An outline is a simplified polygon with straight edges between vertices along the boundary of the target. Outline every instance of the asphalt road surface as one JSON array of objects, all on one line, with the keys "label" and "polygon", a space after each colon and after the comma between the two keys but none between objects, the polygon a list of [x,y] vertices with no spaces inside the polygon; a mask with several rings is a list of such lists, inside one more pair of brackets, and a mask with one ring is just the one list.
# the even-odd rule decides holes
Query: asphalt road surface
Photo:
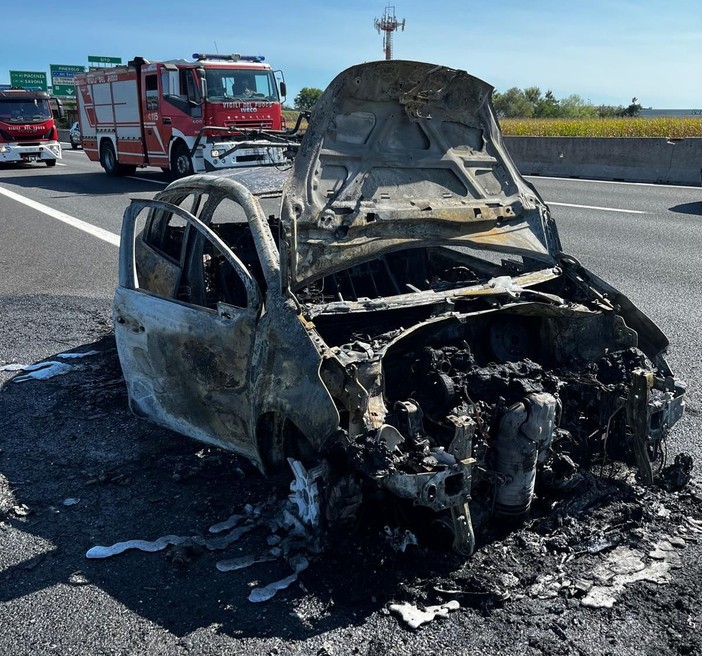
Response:
[{"label": "asphalt road surface", "polygon": [[[0,373],[0,652],[6,654],[260,654],[486,653],[569,654],[697,653],[700,615],[699,554],[690,548],[685,593],[657,608],[652,583],[627,610],[597,610],[548,605],[539,597],[537,617],[522,621],[484,606],[468,615],[462,610],[415,633],[403,629],[384,604],[408,591],[416,562],[373,561],[379,569],[363,575],[350,571],[354,556],[331,558],[321,571],[338,570],[342,590],[320,592],[322,574],[252,610],[245,597],[253,574],[227,578],[200,554],[127,554],[105,562],[86,561],[88,547],[136,537],[151,539],[170,533],[192,535],[246,504],[266,498],[271,489],[261,480],[232,489],[250,472],[244,464],[142,423],[127,412],[111,340],[110,304],[116,283],[118,242],[122,214],[132,197],[149,198],[168,183],[160,169],[146,169],[129,178],[110,178],[80,150],[65,149],[63,160],[53,170],[40,165],[0,168],[0,364],[36,362],[65,351],[96,349],[100,355],[82,365],[84,380],[69,375],[47,382],[12,383],[13,372]],[[688,383],[688,413],[669,436],[670,452],[688,451],[701,463],[702,359],[700,355],[702,244],[702,192],[700,188],[540,178],[530,178],[553,210],[565,250],[625,294],[660,325],[671,341],[668,359],[675,373]],[[390,588],[377,582],[381,576],[398,580],[398,571],[405,579]],[[654,629],[649,613],[664,617]],[[684,596],[697,585],[699,596]]]}]

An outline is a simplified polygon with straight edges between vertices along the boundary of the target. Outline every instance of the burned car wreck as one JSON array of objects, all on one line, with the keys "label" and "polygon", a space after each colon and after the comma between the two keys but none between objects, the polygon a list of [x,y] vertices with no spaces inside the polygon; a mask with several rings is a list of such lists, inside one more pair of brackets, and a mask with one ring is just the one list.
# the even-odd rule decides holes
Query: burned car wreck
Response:
[{"label": "burned car wreck", "polygon": [[173,430],[246,457],[266,473],[295,462],[307,496],[319,496],[323,523],[354,514],[364,487],[383,491],[450,527],[455,549],[468,555],[475,547],[473,524],[522,518],[529,510],[538,478],[565,488],[576,469],[618,460],[635,467],[640,481],[650,485],[664,460],[666,434],[684,411],[684,384],[675,379],[663,356],[668,343],[661,331],[623,295],[562,252],[556,226],[539,194],[519,174],[504,147],[490,101],[492,87],[462,71],[415,62],[387,61],[355,66],[337,76],[319,101],[290,172],[261,168],[177,180],[152,200],[134,200],[125,213],[114,315],[117,346],[133,411]]}]

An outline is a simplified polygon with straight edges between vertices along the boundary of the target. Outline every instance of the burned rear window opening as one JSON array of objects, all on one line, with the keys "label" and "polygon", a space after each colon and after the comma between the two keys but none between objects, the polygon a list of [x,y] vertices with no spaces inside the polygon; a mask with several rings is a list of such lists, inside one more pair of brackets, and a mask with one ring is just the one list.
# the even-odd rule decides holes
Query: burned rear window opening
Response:
[{"label": "burned rear window opening", "polygon": [[527,516],[536,496],[556,497],[581,492],[585,473],[619,463],[651,486],[666,462],[665,438],[684,410],[684,384],[675,378],[664,358],[668,339],[630,300],[562,251],[557,229],[546,204],[517,171],[502,143],[490,100],[491,87],[464,72],[413,62],[378,62],[354,67],[339,75],[320,99],[291,172],[252,170],[194,176],[175,182],[152,201],[135,200],[125,214],[118,286],[114,301],[115,334],[132,410],[156,423],[248,458],[264,473],[293,467],[295,494],[317,507],[302,513],[315,529],[351,519],[365,496],[403,506],[403,516],[421,526],[441,526],[456,550],[468,556],[487,527],[511,524]]}]

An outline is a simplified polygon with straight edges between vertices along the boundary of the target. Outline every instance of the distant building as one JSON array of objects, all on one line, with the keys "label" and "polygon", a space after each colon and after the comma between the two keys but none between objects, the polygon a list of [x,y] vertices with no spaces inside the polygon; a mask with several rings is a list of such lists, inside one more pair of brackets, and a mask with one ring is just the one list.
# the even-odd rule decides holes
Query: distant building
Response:
[{"label": "distant building", "polygon": [[644,117],[664,117],[668,116],[671,117],[694,118],[702,118],[702,109],[662,109],[644,108],[640,110],[639,116]]}]

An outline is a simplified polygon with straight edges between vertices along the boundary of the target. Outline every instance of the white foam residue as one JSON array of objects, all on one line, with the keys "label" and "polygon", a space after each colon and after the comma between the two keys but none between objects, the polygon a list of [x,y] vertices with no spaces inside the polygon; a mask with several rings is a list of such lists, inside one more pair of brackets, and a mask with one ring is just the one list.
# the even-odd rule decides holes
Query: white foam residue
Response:
[{"label": "white foam residue", "polygon": [[446,619],[450,611],[457,610],[460,606],[459,602],[454,599],[444,604],[433,606],[428,606],[423,610],[412,604],[406,602],[389,605],[389,610],[398,614],[401,618],[410,628],[415,629],[422,625],[430,622],[437,618]]},{"label": "white foam residue", "polygon": [[309,565],[309,561],[302,554],[291,558],[290,563],[294,570],[292,574],[278,581],[273,582],[263,587],[254,588],[249,595],[248,600],[254,603],[259,603],[267,601],[273,597],[279,591],[287,588],[298,579],[299,573],[306,569]]},{"label": "white foam residue", "polygon": [[248,555],[237,558],[219,561],[216,565],[217,570],[222,572],[231,571],[247,568],[255,564],[274,561],[280,556],[280,553],[275,554],[270,552],[260,555]]},{"label": "white foam residue", "polygon": [[101,559],[120,554],[131,549],[136,549],[147,552],[154,552],[159,551],[170,545],[176,545],[181,544],[191,538],[173,535],[167,535],[153,541],[137,540],[130,540],[117,543],[111,546],[95,546],[88,550],[86,557],[92,559]]},{"label": "white foam residue", "polygon": [[408,546],[413,545],[418,545],[417,537],[410,530],[402,530],[398,527],[392,529],[388,526],[384,526],[384,537],[390,545],[395,551],[405,552]]},{"label": "white foam residue", "polygon": [[25,369],[25,367],[30,366],[28,365],[13,363],[15,364],[10,364],[0,367],[0,371],[21,371]]},{"label": "white foam residue", "polygon": [[187,536],[167,535],[153,541],[139,540],[130,540],[117,543],[111,546],[95,546],[88,550],[85,557],[93,559],[107,558],[124,552],[131,549],[136,549],[147,552],[155,552],[163,549],[170,545],[177,545],[189,543],[204,547],[210,550],[221,550],[226,548],[253,529],[256,525],[248,525],[235,529],[226,535],[208,540],[198,536]]},{"label": "white foam residue", "polygon": [[209,550],[219,550],[224,549],[240,539],[245,534],[249,532],[256,526],[252,524],[236,528],[231,531],[227,534],[223,536],[206,540],[202,538],[193,538],[198,543],[200,543]]},{"label": "white foam residue", "polygon": [[227,530],[236,526],[243,520],[246,519],[246,515],[238,514],[234,514],[224,521],[216,524],[210,527],[209,530],[210,533],[218,533]]},{"label": "white foam residue", "polygon": [[513,298],[519,295],[524,289],[519,285],[509,276],[499,276],[489,280],[487,284],[489,287],[494,289],[499,293],[501,292],[506,294]]},{"label": "white foam residue", "polygon": [[[58,375],[62,375],[67,373],[74,367],[70,364],[53,360],[49,360],[33,364],[10,364],[0,367],[0,371],[22,371],[27,372],[25,376],[20,376],[14,379],[15,383],[24,382],[28,380],[46,380]],[[59,353],[55,357],[66,359],[76,359],[99,354],[99,351],[93,350],[77,353]]]},{"label": "white foam residue", "polygon": [[670,578],[669,573],[670,568],[679,566],[679,558],[676,553],[672,552],[673,547],[667,541],[660,541],[654,545],[654,551],[650,554],[654,562],[645,563],[642,559],[642,554],[624,546],[618,547],[610,553],[605,562],[593,570],[592,575],[596,583],[580,601],[583,606],[595,608],[612,608],[626,585],[638,581],[648,581],[661,585],[669,582]]},{"label": "white foam residue", "polygon": [[36,364],[23,366],[22,371],[29,372],[22,376],[18,376],[14,380],[15,383],[24,382],[30,380],[46,380],[54,377],[58,375],[63,375],[69,372],[74,367],[66,363],[55,361],[47,361]]},{"label": "white foam residue", "polygon": [[72,353],[61,353],[56,355],[56,357],[67,359],[81,358],[85,357],[99,354],[99,351],[95,350],[89,350],[91,351]]},{"label": "white foam residue", "polygon": [[322,474],[317,468],[306,470],[301,462],[292,458],[288,458],[288,463],[294,474],[294,478],[290,485],[291,492],[289,496],[289,501],[296,506],[298,517],[308,526],[314,527],[318,526],[320,512],[318,487],[315,479]]}]

